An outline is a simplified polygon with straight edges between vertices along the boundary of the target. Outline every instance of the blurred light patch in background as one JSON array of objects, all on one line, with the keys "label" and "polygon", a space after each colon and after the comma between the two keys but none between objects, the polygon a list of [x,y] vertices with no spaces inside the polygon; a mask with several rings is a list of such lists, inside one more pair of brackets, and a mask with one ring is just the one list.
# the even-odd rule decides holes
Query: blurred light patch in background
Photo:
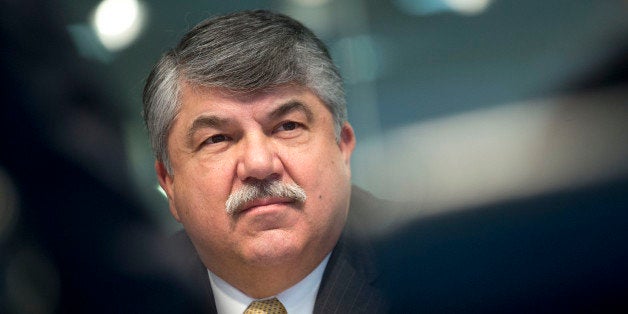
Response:
[{"label": "blurred light patch in background", "polygon": [[92,20],[92,24],[101,43],[110,51],[118,51],[127,47],[137,39],[143,28],[145,20],[145,8],[142,3],[136,0],[104,0],[95,9]]},{"label": "blurred light patch in background", "polygon": [[[513,103],[430,120],[392,130],[379,139],[373,139],[359,143],[352,159],[354,181],[379,195],[392,200],[418,202],[423,211],[440,212],[481,206],[505,200],[536,196],[545,193],[580,187],[628,175],[628,102],[628,91],[625,87],[605,91]],[[418,213],[406,213],[402,220],[412,217]]]},{"label": "blurred light patch in background", "polygon": [[375,42],[370,35],[360,35],[356,36],[342,38],[331,46],[332,54],[342,70],[343,78],[347,84],[354,84],[364,82],[371,82],[376,80],[379,76],[380,62],[378,55],[378,50]]},{"label": "blurred light patch in background", "polygon": [[444,12],[454,12],[463,15],[475,15],[480,14],[488,8],[492,1],[493,0],[395,0],[394,2],[400,9],[408,14],[417,15],[426,15]]},{"label": "blurred light patch in background", "polygon": [[325,5],[334,0],[290,0],[296,4],[301,5],[307,7],[317,7]]}]

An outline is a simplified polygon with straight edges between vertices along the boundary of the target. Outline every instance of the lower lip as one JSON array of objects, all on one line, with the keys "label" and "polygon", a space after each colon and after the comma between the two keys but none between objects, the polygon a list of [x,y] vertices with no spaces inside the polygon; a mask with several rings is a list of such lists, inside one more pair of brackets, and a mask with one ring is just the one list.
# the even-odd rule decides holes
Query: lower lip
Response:
[{"label": "lower lip", "polygon": [[292,210],[291,203],[272,203],[270,204],[255,206],[249,208],[239,213],[236,219],[245,224],[247,229],[252,232],[259,231],[279,229],[283,229],[295,224],[295,219],[296,217],[290,209]]},{"label": "lower lip", "polygon": [[263,214],[270,213],[274,211],[282,209],[292,203],[286,202],[282,202],[280,203],[273,203],[261,205],[254,206],[246,209],[238,213],[239,214]]}]

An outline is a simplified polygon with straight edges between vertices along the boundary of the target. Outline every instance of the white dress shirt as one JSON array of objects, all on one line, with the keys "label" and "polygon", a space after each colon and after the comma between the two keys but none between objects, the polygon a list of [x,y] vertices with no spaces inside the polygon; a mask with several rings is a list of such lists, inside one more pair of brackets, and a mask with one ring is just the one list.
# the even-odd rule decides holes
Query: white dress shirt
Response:
[{"label": "white dress shirt", "polygon": [[[293,286],[275,296],[284,306],[289,314],[311,314],[313,311],[317,293],[322,279],[323,274],[331,253],[324,258],[324,259],[309,275]],[[257,300],[248,296],[208,270],[209,278],[215,301],[218,314],[239,314],[243,313],[252,301]]]}]

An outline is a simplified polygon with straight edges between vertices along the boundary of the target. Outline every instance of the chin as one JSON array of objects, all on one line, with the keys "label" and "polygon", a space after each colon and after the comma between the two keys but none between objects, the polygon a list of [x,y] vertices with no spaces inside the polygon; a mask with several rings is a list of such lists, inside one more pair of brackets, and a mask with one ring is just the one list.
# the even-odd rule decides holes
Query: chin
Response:
[{"label": "chin", "polygon": [[289,262],[302,255],[303,248],[293,236],[277,230],[268,231],[263,235],[251,241],[245,250],[244,258],[251,263],[266,265],[270,266]]}]

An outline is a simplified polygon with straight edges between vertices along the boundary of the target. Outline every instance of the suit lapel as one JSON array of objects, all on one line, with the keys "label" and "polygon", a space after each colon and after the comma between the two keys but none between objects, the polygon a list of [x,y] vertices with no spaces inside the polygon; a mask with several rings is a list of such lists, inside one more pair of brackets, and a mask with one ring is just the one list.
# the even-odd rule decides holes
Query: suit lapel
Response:
[{"label": "suit lapel", "polygon": [[324,273],[315,303],[314,313],[383,313],[387,312],[388,307],[384,297],[376,285],[379,274],[375,265],[374,254],[367,236],[364,232],[363,223],[361,222],[362,202],[365,198],[360,195],[361,190],[354,189],[349,217],[342,235],[333,251]]}]

